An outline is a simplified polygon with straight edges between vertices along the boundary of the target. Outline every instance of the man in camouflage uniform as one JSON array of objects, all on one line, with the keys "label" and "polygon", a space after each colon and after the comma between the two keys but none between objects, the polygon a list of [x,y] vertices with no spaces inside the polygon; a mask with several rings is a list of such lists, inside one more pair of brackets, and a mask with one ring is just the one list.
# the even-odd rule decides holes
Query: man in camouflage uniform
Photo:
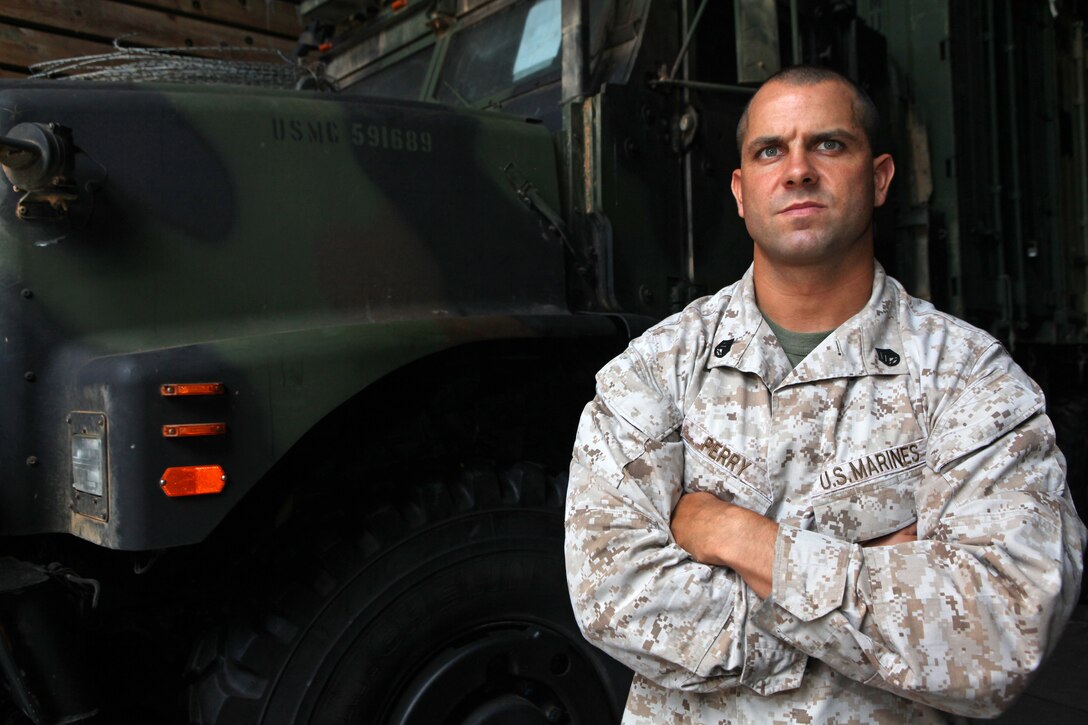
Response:
[{"label": "man in camouflage uniform", "polygon": [[653,327],[599,373],[597,395],[583,413],[574,452],[567,506],[567,572],[574,609],[587,638],[636,671],[624,723],[855,723],[944,722],[953,714],[991,717],[1008,707],[1059,635],[1078,595],[1085,534],[1065,487],[1064,465],[1039,389],[992,337],[911,297],[873,260],[871,212],[884,201],[895,168],[889,155],[872,155],[876,110],[860,90],[839,76],[815,69],[789,69],[767,82],[753,98],[737,132],[742,161],[731,183],[739,210],[755,243],[753,266],[740,281]]}]

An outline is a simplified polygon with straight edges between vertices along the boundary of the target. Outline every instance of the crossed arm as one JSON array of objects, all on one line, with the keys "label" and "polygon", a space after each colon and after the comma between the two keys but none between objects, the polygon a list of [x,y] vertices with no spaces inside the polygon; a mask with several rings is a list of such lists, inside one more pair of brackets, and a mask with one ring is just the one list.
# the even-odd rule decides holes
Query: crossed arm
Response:
[{"label": "crossed arm", "polygon": [[[775,544],[779,527],[774,521],[738,505],[720,500],[712,494],[704,492],[693,492],[682,495],[672,515],[671,530],[677,544],[691,555],[694,560],[704,564],[727,567],[735,571],[760,598],[767,599],[772,589]],[[861,544],[866,547],[891,545],[917,540],[917,523],[898,531]]]},{"label": "crossed arm", "polygon": [[1048,429],[1038,419],[1009,436],[970,468],[991,471],[1006,483],[990,497],[957,499],[955,490],[979,485],[959,470],[926,474],[928,496],[945,489],[944,500],[919,511],[927,534],[923,540],[909,528],[859,546],[774,521],[708,493],[683,493],[653,484],[676,477],[673,462],[683,444],[664,442],[626,467],[617,487],[591,470],[586,459],[576,455],[568,501],[568,576],[578,621],[589,638],[625,664],[666,687],[702,691],[744,686],[764,695],[800,686],[806,656],[818,658],[846,677],[946,710],[977,717],[999,714],[1022,688],[1068,615],[1076,595],[1083,531],[1050,471],[1015,472],[1008,459],[1032,459],[1048,447]]},{"label": "crossed arm", "polygon": [[[770,519],[708,493],[683,493],[684,443],[677,432],[678,420],[639,360],[632,360],[619,378],[604,377],[600,397],[586,408],[572,465],[567,512],[567,566],[575,612],[587,637],[643,675],[666,687],[703,691],[745,686],[762,695],[798,687],[807,657],[818,658],[848,678],[947,710],[974,716],[995,716],[1020,691],[1068,616],[1078,588],[1084,530],[1070,504],[1050,425],[1029,385],[1000,371],[988,374],[945,410],[930,436],[929,458],[917,484],[920,539],[911,528],[860,545]],[[994,400],[1016,415],[993,417]]]}]

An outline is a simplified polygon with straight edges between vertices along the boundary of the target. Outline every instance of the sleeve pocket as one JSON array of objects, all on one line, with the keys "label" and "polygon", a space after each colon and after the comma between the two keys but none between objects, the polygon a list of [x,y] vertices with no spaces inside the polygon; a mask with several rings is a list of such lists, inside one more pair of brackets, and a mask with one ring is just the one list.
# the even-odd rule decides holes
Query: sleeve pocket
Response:
[{"label": "sleeve pocket", "polygon": [[993,374],[981,380],[964,392],[951,409],[942,414],[933,429],[929,440],[930,462],[934,470],[941,472],[957,460],[997,439],[1043,408],[1043,395],[1022,381],[1007,374]]},{"label": "sleeve pocket", "polygon": [[641,358],[629,348],[598,373],[597,380],[598,395],[610,411],[624,422],[625,426],[618,427],[617,441],[628,460],[635,460],[650,446],[661,440],[678,427],[681,421],[681,415],[673,403],[657,386]]}]

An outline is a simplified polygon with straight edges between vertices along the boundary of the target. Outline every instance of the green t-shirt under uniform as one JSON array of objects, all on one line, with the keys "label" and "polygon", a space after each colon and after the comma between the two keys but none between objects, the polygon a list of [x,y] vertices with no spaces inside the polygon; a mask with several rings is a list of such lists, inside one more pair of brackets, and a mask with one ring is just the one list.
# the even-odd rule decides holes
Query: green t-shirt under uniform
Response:
[{"label": "green t-shirt under uniform", "polygon": [[816,332],[795,332],[781,327],[764,314],[763,318],[774,333],[792,366],[795,367],[834,330]]}]

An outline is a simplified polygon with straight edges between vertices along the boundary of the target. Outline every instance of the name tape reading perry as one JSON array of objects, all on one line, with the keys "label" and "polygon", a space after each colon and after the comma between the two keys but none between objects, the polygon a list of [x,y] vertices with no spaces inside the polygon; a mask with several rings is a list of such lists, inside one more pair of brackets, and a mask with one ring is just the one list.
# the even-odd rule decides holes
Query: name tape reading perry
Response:
[{"label": "name tape reading perry", "polygon": [[753,465],[752,461],[709,435],[698,435],[690,425],[685,424],[684,437],[688,444],[711,460],[740,477],[745,470]]},{"label": "name tape reading perry", "polygon": [[845,463],[836,465],[825,470],[820,477],[820,486],[825,490],[836,489],[866,481],[888,473],[909,469],[921,465],[925,459],[924,440],[920,440],[890,448],[860,457]]}]

